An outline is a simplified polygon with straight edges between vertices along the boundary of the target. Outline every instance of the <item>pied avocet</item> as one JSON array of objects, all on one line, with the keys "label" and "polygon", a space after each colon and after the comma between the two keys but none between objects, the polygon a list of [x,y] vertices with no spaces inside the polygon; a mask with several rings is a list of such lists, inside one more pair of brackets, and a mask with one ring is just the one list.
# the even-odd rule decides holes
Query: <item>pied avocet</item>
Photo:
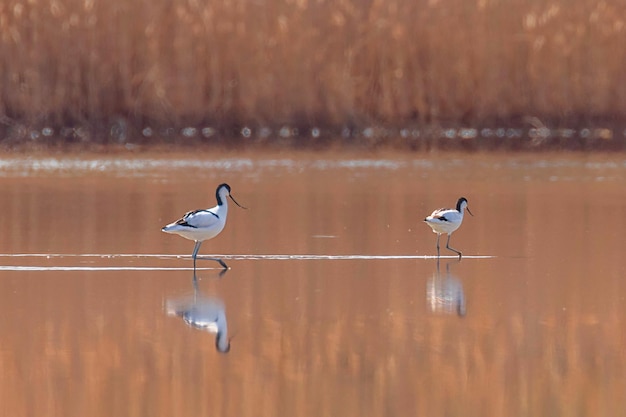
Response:
[{"label": "pied avocet", "polygon": [[448,236],[446,246],[446,248],[458,254],[460,260],[463,254],[459,251],[449,246],[451,234],[459,228],[462,223],[464,215],[464,210],[467,209],[468,213],[473,216],[473,215],[469,209],[467,200],[464,196],[458,199],[455,209],[444,208],[433,211],[431,215],[425,218],[424,220],[432,229],[434,233],[437,233],[437,256],[440,256],[440,250],[439,241],[441,234],[446,233]]},{"label": "pied avocet", "polygon": [[[230,195],[231,189],[228,184],[223,183],[218,186],[216,190],[216,196],[217,204],[214,208],[196,210],[188,212],[180,219],[163,227],[162,231],[168,233],[177,234],[187,239],[195,241],[195,245],[192,255],[195,271],[197,254],[203,241],[211,239],[218,235],[225,227],[228,211],[228,202],[226,197],[230,197],[239,207],[246,208],[242,206]],[[223,268],[227,269],[228,267],[220,258],[205,258],[219,262]]]}]

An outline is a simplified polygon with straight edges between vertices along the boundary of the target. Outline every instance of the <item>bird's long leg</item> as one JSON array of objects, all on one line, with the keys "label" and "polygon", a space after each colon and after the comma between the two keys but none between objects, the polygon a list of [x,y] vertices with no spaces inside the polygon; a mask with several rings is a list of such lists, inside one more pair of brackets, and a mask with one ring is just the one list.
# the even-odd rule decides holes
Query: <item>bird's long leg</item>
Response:
[{"label": "bird's long leg", "polygon": [[197,254],[199,250],[202,243],[202,241],[196,241],[195,244],[194,249],[192,254],[194,271],[195,273],[196,267],[196,262]]},{"label": "bird's long leg", "polygon": [[439,242],[441,234],[439,233],[437,233],[437,241],[436,245],[437,249],[437,256],[439,259],[440,253],[440,247]]},{"label": "bird's long leg", "polygon": [[201,257],[200,259],[206,260],[210,260],[218,262],[226,271],[229,268],[223,260],[218,258],[206,257]]},{"label": "bird's long leg", "polygon": [[[202,241],[196,241],[192,255],[192,257],[194,261],[194,272],[196,269],[196,261],[198,252],[202,243]],[[222,260],[218,258],[206,257],[200,257],[200,259],[205,260],[212,260],[218,262],[224,269],[228,269],[228,267]]]},{"label": "bird's long leg", "polygon": [[462,257],[462,253],[459,251],[449,246],[449,242],[450,240],[451,234],[448,234],[447,242],[446,244],[446,248],[458,254],[459,258],[459,261]]},{"label": "bird's long leg", "polygon": [[229,268],[225,262],[222,259],[218,258],[201,256],[202,257],[198,257],[198,259],[205,260],[209,260],[218,262],[225,270],[229,269]]},{"label": "bird's long leg", "polygon": [[192,258],[195,259],[196,259],[198,252],[202,243],[202,241],[195,241],[195,244],[194,249],[192,254]]},{"label": "bird's long leg", "polygon": [[227,270],[229,268],[225,262],[222,259],[210,257],[199,257],[199,259],[204,260],[209,260],[218,262],[223,268]]}]

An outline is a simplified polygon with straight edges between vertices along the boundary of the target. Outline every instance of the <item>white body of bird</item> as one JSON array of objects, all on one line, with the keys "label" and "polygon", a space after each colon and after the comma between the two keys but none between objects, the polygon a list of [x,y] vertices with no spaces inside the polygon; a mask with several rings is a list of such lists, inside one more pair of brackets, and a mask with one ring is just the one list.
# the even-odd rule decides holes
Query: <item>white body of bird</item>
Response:
[{"label": "white body of bird", "polygon": [[434,233],[437,233],[437,253],[439,257],[439,239],[441,234],[447,234],[448,236],[446,248],[458,254],[460,259],[462,255],[461,252],[449,246],[450,236],[455,231],[461,226],[466,208],[470,215],[473,215],[469,209],[467,199],[462,196],[457,202],[456,209],[443,208],[433,211],[431,215],[427,216],[424,220],[431,228]]},{"label": "white body of bird", "polygon": [[[202,242],[216,237],[225,228],[228,211],[228,202],[227,197],[231,198],[239,207],[245,208],[237,203],[230,193],[231,189],[228,184],[220,184],[216,190],[216,196],[217,204],[214,208],[197,210],[188,212],[180,219],[163,227],[162,231],[166,233],[176,234],[190,240],[196,241],[192,255],[194,262],[194,270],[198,251]],[[224,268],[228,268],[221,259],[211,258],[221,264]]]},{"label": "white body of bird", "polygon": [[176,234],[190,240],[197,241],[202,241],[211,239],[221,233],[225,226],[228,212],[228,203],[224,197],[222,203],[210,209],[198,210],[191,211],[187,213],[180,219],[163,227],[162,231],[167,233]]}]

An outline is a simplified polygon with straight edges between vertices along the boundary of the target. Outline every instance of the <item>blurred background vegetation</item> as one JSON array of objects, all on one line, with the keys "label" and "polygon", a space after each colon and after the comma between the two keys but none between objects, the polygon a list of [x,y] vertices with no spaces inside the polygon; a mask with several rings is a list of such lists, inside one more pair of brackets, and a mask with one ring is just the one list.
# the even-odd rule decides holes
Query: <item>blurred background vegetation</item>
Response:
[{"label": "blurred background vegetation", "polygon": [[[537,138],[577,139],[624,142],[624,116],[626,112],[626,35],[626,2],[613,0],[218,0],[5,0],[0,5],[0,134],[5,141],[35,140],[58,135],[96,142],[125,141],[134,134],[148,141],[169,136],[196,137],[200,140],[223,136],[264,137],[314,136],[356,136],[385,141],[438,135],[465,138],[460,130],[445,131],[449,128],[476,128],[465,133],[470,138],[481,137],[485,127],[530,128]],[[528,131],[489,131],[485,135],[503,138],[528,137]],[[545,126],[560,130],[540,135]]]}]

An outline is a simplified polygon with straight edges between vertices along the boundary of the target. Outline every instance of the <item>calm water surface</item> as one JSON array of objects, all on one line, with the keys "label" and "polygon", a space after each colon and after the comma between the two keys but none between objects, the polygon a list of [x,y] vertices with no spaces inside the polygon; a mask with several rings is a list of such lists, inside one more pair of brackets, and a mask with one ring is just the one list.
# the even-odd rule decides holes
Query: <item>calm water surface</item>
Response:
[{"label": "calm water surface", "polygon": [[[17,416],[409,416],[621,416],[626,408],[625,289],[626,157],[453,155],[432,156],[303,154],[221,155],[60,156],[0,159],[0,188],[3,198],[0,247],[0,414]],[[216,262],[200,261],[195,287],[189,256],[194,243],[159,231],[189,209],[213,206],[215,186],[228,182],[234,195],[249,211],[231,205],[226,229],[219,237],[203,245],[201,255],[220,255],[233,268],[220,277]],[[453,205],[458,197],[465,196],[475,217],[468,216],[450,243],[467,255],[459,262],[449,252],[437,263],[434,234],[420,221],[435,208]],[[229,354],[217,352],[215,335],[202,326],[217,312],[224,315],[232,345]]]}]

